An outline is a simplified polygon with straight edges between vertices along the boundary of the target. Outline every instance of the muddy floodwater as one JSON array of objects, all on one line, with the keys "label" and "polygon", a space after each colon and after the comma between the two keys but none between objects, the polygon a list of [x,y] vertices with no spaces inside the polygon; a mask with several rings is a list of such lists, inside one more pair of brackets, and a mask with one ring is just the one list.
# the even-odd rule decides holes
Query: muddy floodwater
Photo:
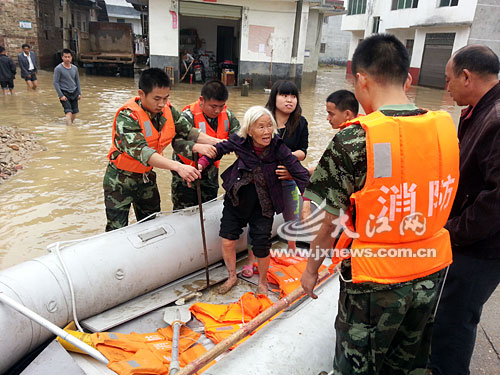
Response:
[{"label": "muddy floodwater", "polygon": [[[105,226],[102,181],[107,162],[106,156],[109,149],[112,123],[116,111],[124,102],[137,93],[137,78],[88,76],[81,72],[82,97],[80,104],[80,112],[74,125],[70,127],[65,126],[63,112],[52,84],[52,72],[41,71],[39,75],[39,89],[35,92],[27,92],[24,81],[18,77],[15,81],[17,95],[10,97],[0,97],[0,125],[17,127],[21,130],[37,134],[40,143],[48,150],[36,154],[17,175],[0,185],[0,270],[31,258],[45,254],[47,245],[54,242],[81,238],[102,232]],[[309,150],[304,166],[315,165],[334,133],[326,120],[325,100],[329,93],[342,88],[352,89],[352,82],[345,79],[345,68],[324,68],[319,72],[316,84],[302,89],[301,100],[304,115],[309,122]],[[450,112],[456,124],[459,116],[459,109],[444,90],[412,87],[407,94],[418,106],[434,110],[442,109]],[[262,90],[251,90],[248,97],[241,97],[239,88],[230,89],[228,106],[240,120],[246,109],[253,105],[265,105],[268,95]],[[176,108],[180,109],[198,98],[201,86],[183,84],[173,86],[171,101]],[[163,210],[171,210],[170,191],[171,172],[157,170]],[[223,171],[235,158],[230,156],[224,159],[221,165]],[[170,156],[172,152],[170,146],[164,153]]]}]

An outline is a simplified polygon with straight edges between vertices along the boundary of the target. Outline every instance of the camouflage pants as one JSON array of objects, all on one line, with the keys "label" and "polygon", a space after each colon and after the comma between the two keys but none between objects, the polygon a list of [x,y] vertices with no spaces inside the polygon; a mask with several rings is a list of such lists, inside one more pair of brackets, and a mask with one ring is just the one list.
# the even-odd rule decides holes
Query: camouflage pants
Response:
[{"label": "camouflage pants", "polygon": [[333,374],[338,375],[421,375],[425,374],[429,352],[435,308],[441,285],[443,272],[437,272],[433,278],[419,281],[394,289],[377,291],[371,293],[349,294],[341,290],[338,313],[335,323],[336,335],[336,344]]},{"label": "camouflage pants", "polygon": [[148,216],[161,210],[160,197],[156,181],[156,175],[154,171],[149,172],[148,177],[149,181],[145,182],[141,174],[120,171],[112,166],[108,165],[104,178],[103,183],[107,222],[106,231],[109,231],[127,226],[130,208],[133,204],[135,215],[138,221],[143,219]]},{"label": "camouflage pants", "polygon": [[[176,173],[172,172],[171,194],[173,206],[173,209],[176,210],[198,205],[196,182],[192,183],[190,188],[188,187],[186,182]],[[205,176],[203,173],[200,182],[202,203],[206,202],[216,198],[218,193],[218,176],[215,176],[216,179]]]}]

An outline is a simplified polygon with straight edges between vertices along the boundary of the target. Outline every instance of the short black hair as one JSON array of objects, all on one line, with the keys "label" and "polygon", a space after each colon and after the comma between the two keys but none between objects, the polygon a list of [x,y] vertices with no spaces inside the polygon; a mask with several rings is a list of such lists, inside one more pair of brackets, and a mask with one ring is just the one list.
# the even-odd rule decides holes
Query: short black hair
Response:
[{"label": "short black hair", "polygon": [[483,45],[468,45],[458,50],[452,57],[453,61],[452,67],[455,76],[458,76],[465,69],[480,75],[498,75],[500,70],[500,65],[498,56],[488,47]]},{"label": "short black hair", "polygon": [[374,77],[383,83],[404,85],[408,77],[409,67],[410,62],[408,52],[406,48],[401,41],[391,34],[375,34],[361,41],[357,47],[352,58],[351,68],[354,75],[362,71]]},{"label": "short black hair", "polygon": [[0,46],[0,53],[4,52],[5,50],[6,49],[2,46]]},{"label": "short black hair", "polygon": [[64,48],[61,53],[61,55],[66,54],[71,54],[73,57],[73,54],[71,50],[67,48]]},{"label": "short black hair", "polygon": [[201,95],[204,100],[208,100],[227,101],[229,94],[227,89],[223,82],[217,79],[213,79],[206,82],[202,87],[201,91]]},{"label": "short black hair", "polygon": [[22,45],[22,49],[24,49],[26,47],[31,48],[31,46],[29,44],[25,43],[23,44]]},{"label": "short black hair", "polygon": [[355,96],[351,91],[347,90],[339,90],[332,93],[327,97],[326,102],[329,102],[335,104],[336,108],[340,110],[340,111],[344,111],[349,110],[357,117],[359,109],[359,104]]},{"label": "short black hair", "polygon": [[140,76],[139,81],[139,87],[145,94],[149,94],[156,87],[160,88],[171,87],[171,81],[169,77],[166,72],[159,68],[150,68],[143,71]]},{"label": "short black hair", "polygon": [[279,95],[292,95],[296,96],[297,100],[297,105],[295,109],[289,116],[287,131],[289,135],[293,134],[297,127],[300,121],[302,114],[302,110],[300,104],[298,87],[296,85],[293,81],[285,80],[277,80],[273,85],[271,89],[270,95],[267,102],[265,107],[270,110],[276,119],[276,97]]}]

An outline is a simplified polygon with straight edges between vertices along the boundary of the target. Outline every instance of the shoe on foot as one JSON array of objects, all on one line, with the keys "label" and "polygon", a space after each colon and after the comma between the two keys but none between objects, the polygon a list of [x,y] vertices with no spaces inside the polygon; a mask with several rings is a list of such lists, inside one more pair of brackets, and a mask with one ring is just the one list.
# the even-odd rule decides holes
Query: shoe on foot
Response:
[{"label": "shoe on foot", "polygon": [[246,278],[250,278],[254,275],[253,266],[254,265],[244,265],[242,269],[241,275]]}]

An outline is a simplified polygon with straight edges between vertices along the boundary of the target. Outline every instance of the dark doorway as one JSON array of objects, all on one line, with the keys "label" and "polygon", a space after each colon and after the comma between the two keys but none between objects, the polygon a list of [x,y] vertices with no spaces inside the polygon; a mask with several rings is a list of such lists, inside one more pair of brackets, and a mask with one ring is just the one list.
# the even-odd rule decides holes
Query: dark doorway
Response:
[{"label": "dark doorway", "polygon": [[224,62],[225,60],[229,60],[233,61],[234,31],[234,27],[224,26],[217,26],[217,62]]},{"label": "dark doorway", "polygon": [[424,51],[419,78],[419,85],[443,89],[445,86],[445,67],[451,55],[453,47],[455,35],[454,33],[430,33],[426,35]]}]

